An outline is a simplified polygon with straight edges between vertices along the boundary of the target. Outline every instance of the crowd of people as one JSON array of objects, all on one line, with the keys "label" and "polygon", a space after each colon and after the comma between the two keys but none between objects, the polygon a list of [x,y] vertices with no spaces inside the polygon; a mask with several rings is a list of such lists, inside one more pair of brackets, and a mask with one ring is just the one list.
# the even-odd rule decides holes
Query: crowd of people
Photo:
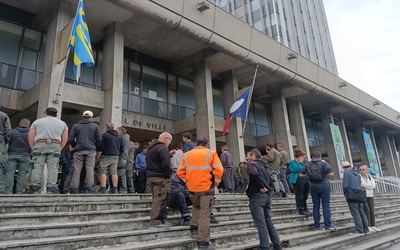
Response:
[{"label": "crowd of people", "polygon": [[[105,132],[101,134],[99,126],[93,122],[93,113],[88,110],[83,112],[81,121],[73,125],[69,134],[67,125],[61,120],[57,119],[57,109],[50,107],[45,110],[43,118],[38,119],[31,124],[28,118],[21,119],[18,127],[12,129],[8,115],[0,111],[0,164],[4,178],[0,178],[0,193],[13,194],[36,194],[42,189],[45,164],[47,167],[46,192],[51,194],[106,193],[138,193],[151,192],[152,198],[149,229],[167,228],[171,226],[167,221],[167,207],[180,210],[182,218],[181,225],[189,226],[191,237],[197,240],[198,249],[215,249],[210,243],[210,224],[219,222],[214,217],[212,212],[216,190],[231,193],[235,192],[246,193],[249,198],[249,208],[260,239],[259,249],[269,249],[270,239],[274,249],[281,249],[279,236],[272,221],[271,204],[271,197],[280,198],[287,197],[288,193],[294,192],[298,215],[313,216],[315,230],[337,231],[331,222],[329,177],[335,175],[332,167],[322,159],[321,153],[317,151],[311,155],[311,160],[307,161],[305,151],[295,148],[293,161],[281,143],[267,142],[266,147],[266,154],[262,155],[258,149],[248,151],[244,160],[235,165],[227,144],[221,147],[221,156],[209,148],[209,139],[201,135],[193,142],[191,132],[182,133],[182,141],[176,149],[169,150],[173,135],[165,131],[142,148],[142,152],[138,153],[141,144],[131,141],[124,126],[115,128],[113,123],[106,123]],[[345,171],[343,178],[343,191],[355,224],[355,230],[352,235],[368,234],[373,231],[381,231],[375,225],[373,190],[375,186],[374,178],[367,174],[368,166],[362,165],[357,172],[348,161],[344,161],[341,165]],[[366,190],[365,202],[351,200],[348,195],[355,190]],[[312,213],[308,210],[307,201],[310,193],[313,205]],[[320,209],[321,204],[323,213],[323,227],[321,227]],[[59,165],[63,174],[59,176]]]}]

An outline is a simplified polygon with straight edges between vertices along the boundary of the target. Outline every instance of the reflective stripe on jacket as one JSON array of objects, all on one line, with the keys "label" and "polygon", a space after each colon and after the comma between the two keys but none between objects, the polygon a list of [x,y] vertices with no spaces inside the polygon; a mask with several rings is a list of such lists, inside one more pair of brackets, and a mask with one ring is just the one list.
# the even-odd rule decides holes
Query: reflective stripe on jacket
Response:
[{"label": "reflective stripe on jacket", "polygon": [[208,190],[215,185],[216,187],[221,181],[222,175],[224,170],[220,160],[216,152],[204,147],[200,146],[201,147],[194,147],[191,151],[184,153],[178,169],[177,170],[177,174],[181,180],[185,181],[190,192],[203,192]]}]

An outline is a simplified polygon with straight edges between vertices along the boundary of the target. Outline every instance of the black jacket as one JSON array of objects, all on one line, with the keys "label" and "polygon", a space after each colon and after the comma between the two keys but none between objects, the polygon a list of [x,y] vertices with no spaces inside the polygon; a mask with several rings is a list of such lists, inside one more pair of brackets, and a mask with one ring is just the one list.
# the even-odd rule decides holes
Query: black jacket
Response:
[{"label": "black jacket", "polygon": [[29,156],[31,153],[31,149],[28,142],[28,135],[30,128],[28,127],[23,126],[19,126],[11,131],[11,135],[9,144],[8,153],[10,155],[20,155]]},{"label": "black jacket", "polygon": [[172,170],[171,170],[169,149],[168,149],[163,142],[157,140],[152,144],[150,145],[147,151],[146,156],[146,170],[147,178],[153,177],[170,178]]},{"label": "black jacket", "polygon": [[69,138],[69,142],[72,147],[75,148],[75,151],[96,151],[96,147],[101,143],[102,138],[99,126],[88,119],[85,118],[78,122],[79,123],[74,124],[71,130]]},{"label": "black jacket", "polygon": [[116,130],[107,130],[106,132],[102,134],[102,140],[100,144],[97,149],[97,151],[102,152],[102,155],[106,155],[119,156],[122,154],[123,150],[122,141],[122,137],[118,134]]},{"label": "black jacket", "polygon": [[248,164],[247,167],[247,171],[249,175],[249,185],[246,191],[247,197],[251,198],[256,194],[260,192],[260,189],[264,188],[264,187],[270,190],[270,175],[268,172],[268,166],[266,162],[260,159],[256,159]]}]

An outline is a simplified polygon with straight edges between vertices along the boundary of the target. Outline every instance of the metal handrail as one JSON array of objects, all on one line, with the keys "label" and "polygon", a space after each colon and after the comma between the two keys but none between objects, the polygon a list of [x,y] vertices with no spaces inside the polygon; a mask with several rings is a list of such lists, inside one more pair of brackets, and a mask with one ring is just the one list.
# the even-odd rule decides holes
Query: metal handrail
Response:
[{"label": "metal handrail", "polygon": [[[400,178],[390,176],[388,177],[373,177],[375,181],[376,185],[376,188],[374,189],[374,193],[400,193]],[[343,193],[342,180],[330,180],[331,192],[331,193],[336,194],[341,194]]]}]

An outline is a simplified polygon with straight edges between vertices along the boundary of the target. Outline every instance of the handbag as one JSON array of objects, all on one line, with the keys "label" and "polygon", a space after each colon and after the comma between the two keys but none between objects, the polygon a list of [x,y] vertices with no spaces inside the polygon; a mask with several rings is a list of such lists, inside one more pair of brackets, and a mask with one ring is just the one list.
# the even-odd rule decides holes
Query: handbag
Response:
[{"label": "handbag", "polygon": [[346,201],[348,202],[365,203],[367,200],[366,191],[363,189],[357,189],[349,188],[346,193],[345,198],[346,196]]}]

